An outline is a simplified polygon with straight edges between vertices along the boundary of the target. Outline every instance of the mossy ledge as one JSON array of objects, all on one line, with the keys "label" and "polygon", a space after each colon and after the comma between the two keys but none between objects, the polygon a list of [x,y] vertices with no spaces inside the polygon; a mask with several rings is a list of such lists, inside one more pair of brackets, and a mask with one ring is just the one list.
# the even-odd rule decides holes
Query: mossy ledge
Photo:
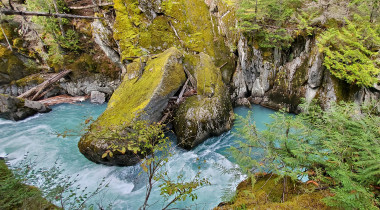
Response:
[{"label": "mossy ledge", "polygon": [[218,68],[214,64],[209,55],[201,53],[198,55],[194,55],[194,59],[191,59],[196,65],[193,71],[197,80],[197,90],[198,94],[190,97],[178,108],[174,122],[174,126],[175,132],[178,138],[178,145],[184,148],[189,149],[193,148],[209,137],[215,135],[219,135],[231,128],[233,116],[232,106],[230,100],[227,89],[223,83],[221,74]]},{"label": "mossy ledge", "polygon": [[257,181],[252,187],[251,178],[245,180],[238,185],[235,196],[232,197],[231,201],[220,203],[218,207],[214,208],[214,210],[241,209],[332,209],[325,205],[322,200],[325,197],[329,196],[329,192],[326,190],[316,190],[314,185],[293,181],[289,177],[285,177],[286,181],[285,190],[286,188],[284,202],[282,200],[284,185],[284,178],[280,178],[276,175],[268,174],[257,175]]},{"label": "mossy ledge", "polygon": [[[124,78],[122,83],[112,96],[104,113],[91,125],[89,131],[81,139],[78,144],[80,152],[93,162],[109,165],[120,165],[127,166],[136,164],[140,159],[132,151],[128,151],[124,154],[114,153],[113,157],[108,156],[104,158],[101,156],[112,146],[128,148],[128,141],[134,141],[129,138],[121,138],[123,139],[112,138],[112,131],[121,126],[127,125],[140,114],[139,118],[152,122],[159,121],[163,111],[169,100],[178,90],[182,86],[186,79],[182,64],[183,54],[177,48],[171,48],[160,54],[147,58],[146,63],[137,65],[138,64],[130,65],[139,68],[130,72],[141,72],[130,79],[128,73]],[[145,60],[136,59],[134,62],[139,63]]]}]

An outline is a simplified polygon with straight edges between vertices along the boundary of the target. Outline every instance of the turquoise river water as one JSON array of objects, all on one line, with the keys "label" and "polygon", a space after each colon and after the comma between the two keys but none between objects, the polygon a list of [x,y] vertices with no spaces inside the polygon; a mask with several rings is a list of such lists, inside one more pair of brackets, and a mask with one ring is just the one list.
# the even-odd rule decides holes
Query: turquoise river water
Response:
[{"label": "turquoise river water", "polygon": [[[64,169],[62,176],[72,175],[78,175],[78,183],[82,188],[86,187],[89,191],[94,190],[104,177],[110,186],[98,196],[89,201],[94,203],[101,202],[105,203],[110,202],[114,203],[113,209],[138,209],[143,203],[145,196],[145,187],[144,180],[139,174],[141,170],[140,166],[122,167],[100,165],[87,160],[79,151],[77,147],[80,136],[73,136],[65,138],[57,137],[56,133],[61,133],[66,130],[80,128],[81,123],[90,116],[97,118],[105,109],[107,105],[96,105],[86,102],[75,105],[67,104],[53,106],[53,111],[45,114],[39,114],[23,121],[15,122],[0,119],[0,157],[6,157],[11,165],[17,165],[26,153],[37,161],[37,167],[52,167],[57,160]],[[235,126],[232,130],[217,137],[212,137],[191,151],[186,151],[179,148],[173,148],[174,154],[170,159],[167,166],[169,175],[176,176],[182,170],[187,178],[193,177],[197,173],[199,161],[201,164],[201,176],[209,178],[211,185],[197,190],[198,199],[193,202],[189,199],[174,206],[180,208],[187,207],[191,209],[211,209],[221,202],[221,196],[226,187],[234,188],[245,178],[243,174],[237,179],[233,179],[233,174],[224,174],[217,169],[217,164],[230,168],[235,166],[226,150],[231,146],[236,138],[233,133]],[[258,106],[252,106],[252,110],[257,127],[261,130],[270,120],[269,115],[275,111]],[[150,199],[151,209],[161,209],[163,204],[158,188],[156,187]],[[249,108],[239,107],[234,109],[236,114],[243,116],[247,115]],[[171,136],[171,140],[175,141],[175,136]]]}]

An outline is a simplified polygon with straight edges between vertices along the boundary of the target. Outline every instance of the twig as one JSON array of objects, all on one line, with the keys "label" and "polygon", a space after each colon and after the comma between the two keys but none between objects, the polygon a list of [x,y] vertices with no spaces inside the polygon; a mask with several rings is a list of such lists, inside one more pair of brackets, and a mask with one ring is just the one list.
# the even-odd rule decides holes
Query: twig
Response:
[{"label": "twig", "polygon": [[[65,32],[63,26],[63,24],[61,18],[58,18],[58,21],[62,36],[65,37],[66,37]],[[57,0],[53,0],[53,3],[55,10],[56,13],[59,13],[58,7],[56,1]]]},{"label": "twig", "polygon": [[179,36],[176,29],[175,28],[171,22],[172,21],[168,21],[168,23],[171,27],[173,30],[175,35],[179,40],[182,46],[183,44],[184,46],[184,43]]},{"label": "twig", "polygon": [[5,32],[1,24],[0,23],[0,27],[5,38],[8,44],[10,50],[13,51],[13,49],[11,45]]},{"label": "twig", "polygon": [[225,62],[224,64],[219,67],[219,69],[223,68],[228,62]]}]

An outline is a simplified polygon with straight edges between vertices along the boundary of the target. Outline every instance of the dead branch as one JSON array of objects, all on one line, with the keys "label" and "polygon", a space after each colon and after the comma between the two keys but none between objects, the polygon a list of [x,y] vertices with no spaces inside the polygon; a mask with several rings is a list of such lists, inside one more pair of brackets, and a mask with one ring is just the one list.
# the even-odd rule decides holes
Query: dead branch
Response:
[{"label": "dead branch", "polygon": [[35,100],[40,98],[43,93],[44,90],[48,87],[56,82],[71,72],[71,70],[66,70],[56,74],[56,75],[40,84],[24,93],[17,97],[20,98],[25,98],[23,99],[31,98],[31,100]]},{"label": "dead branch", "polygon": [[190,80],[190,78],[188,78],[185,83],[181,91],[177,100],[176,101],[177,104],[180,102],[187,87],[188,83]]},{"label": "dead branch", "polygon": [[186,68],[184,70],[188,78],[189,78],[192,85],[195,90],[197,89],[197,81],[196,80]]},{"label": "dead branch", "polygon": [[101,3],[103,4],[91,5],[83,6],[73,7],[69,7],[69,9],[75,10],[88,9],[97,7],[112,6],[115,4],[113,3]]},{"label": "dead branch", "polygon": [[183,44],[184,46],[184,43],[179,36],[176,29],[175,28],[171,22],[172,21],[168,21],[168,23],[171,27],[173,30],[175,35],[179,40],[182,46]]},{"label": "dead branch", "polygon": [[225,62],[224,64],[219,67],[219,69],[223,68],[228,62]]},{"label": "dead branch", "polygon": [[6,15],[12,15],[31,16],[42,16],[60,18],[68,18],[87,19],[103,19],[102,17],[86,16],[75,15],[69,14],[52,13],[40,12],[21,11],[13,10],[11,10],[3,8],[1,10],[0,8],[0,13]]},{"label": "dead branch", "polygon": [[[66,37],[62,22],[61,18],[58,18],[59,25],[61,32],[62,36],[65,37]],[[56,1],[57,0],[53,0],[53,3],[55,10],[56,13],[59,13],[58,7]]]},{"label": "dead branch", "polygon": [[0,23],[0,27],[5,38],[8,44],[10,50],[13,51],[12,45],[11,45],[7,36],[1,24]]}]

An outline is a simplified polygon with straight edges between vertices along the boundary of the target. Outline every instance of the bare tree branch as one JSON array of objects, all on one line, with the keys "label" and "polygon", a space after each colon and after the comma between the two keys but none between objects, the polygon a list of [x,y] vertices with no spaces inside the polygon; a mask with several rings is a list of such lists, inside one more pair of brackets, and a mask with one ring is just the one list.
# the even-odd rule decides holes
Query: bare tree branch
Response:
[{"label": "bare tree branch", "polygon": [[60,18],[70,18],[87,19],[103,19],[102,17],[86,16],[75,15],[67,14],[53,13],[39,12],[21,11],[11,10],[3,8],[4,9],[0,9],[0,13],[6,15],[12,15],[31,16],[42,16]]},{"label": "bare tree branch", "polygon": [[73,7],[75,6],[71,7],[68,8],[74,10],[88,9],[98,7],[108,6],[112,6],[115,4],[113,3],[101,3],[103,4],[92,5]]}]

